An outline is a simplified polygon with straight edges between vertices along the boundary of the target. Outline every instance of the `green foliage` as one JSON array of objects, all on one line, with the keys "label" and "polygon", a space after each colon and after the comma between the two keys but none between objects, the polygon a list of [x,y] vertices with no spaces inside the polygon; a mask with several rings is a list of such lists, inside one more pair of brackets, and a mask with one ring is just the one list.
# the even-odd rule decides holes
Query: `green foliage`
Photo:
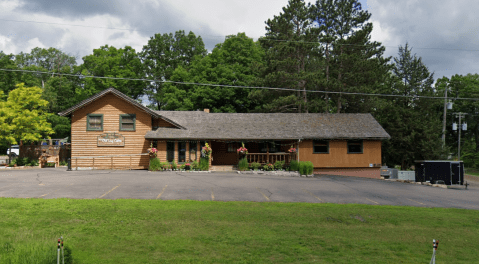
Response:
[{"label": "green foliage", "polygon": [[266,171],[273,171],[274,169],[274,165],[270,163],[271,164],[266,164],[263,166],[263,170]]},{"label": "green foliage", "polygon": [[[54,132],[47,120],[49,115],[45,110],[45,108],[49,103],[41,98],[42,89],[38,87],[24,87],[24,84],[18,84],[16,89],[9,92],[7,101],[0,100],[0,144],[17,144],[21,140],[27,142],[38,141],[38,140],[46,137]],[[2,96],[3,92],[0,91],[0,99]]]},{"label": "green foliage", "polygon": [[191,169],[196,170],[200,169],[199,168],[199,162],[198,161],[195,161],[191,162]]},{"label": "green foliage", "polygon": [[158,171],[162,169],[162,165],[160,159],[158,158],[151,158],[150,161],[149,167],[149,171]]},{"label": "green foliage", "polygon": [[261,164],[257,162],[253,162],[252,164],[251,162],[251,166],[253,170],[259,170],[261,166]]},{"label": "green foliage", "polygon": [[171,164],[168,162],[160,162],[160,166],[161,170],[167,170],[171,169]]},{"label": "green foliage", "polygon": [[274,164],[274,169],[277,170],[282,170],[284,166],[285,162],[286,161],[276,161]]},{"label": "green foliage", "polygon": [[186,165],[185,164],[181,164],[179,167],[180,170],[185,170]]},{"label": "green foliage", "polygon": [[242,158],[244,159],[240,159],[239,162],[238,167],[240,171],[244,171],[248,170],[249,166],[248,162],[246,158]]},{"label": "green foliage", "polygon": [[[49,243],[42,243],[36,242],[25,245],[21,244],[12,244],[8,242],[0,246],[0,264],[31,264],[48,264],[57,263],[57,248],[54,243],[56,241],[49,241]],[[64,245],[63,251],[64,259],[60,250],[60,263],[64,263],[69,264],[73,263],[73,259],[72,250],[69,245]]]},{"label": "green foliage", "polygon": [[[68,162],[66,161],[60,161],[59,164],[61,166],[67,166],[68,164]],[[37,163],[36,167],[38,165]],[[35,166],[34,164],[33,166]]]},{"label": "green foliage", "polygon": [[[196,35],[190,31],[187,36],[183,30],[179,30],[173,35],[172,33],[166,34],[156,34],[149,40],[147,45],[144,45],[142,50],[139,55],[142,61],[144,73],[148,79],[157,80],[172,80],[173,72],[177,69],[187,69],[194,59],[196,57],[200,58],[206,56],[207,52],[201,37]],[[153,82],[147,85],[146,90],[149,100],[153,103],[152,107],[161,110],[166,104],[167,99],[164,96],[164,83]],[[174,100],[181,100],[180,96]],[[169,101],[175,101],[170,98]]]},{"label": "green foliage", "polygon": [[[103,76],[124,78],[137,79],[143,78],[143,65],[138,55],[132,47],[128,46],[118,49],[112,46],[106,45],[93,50],[93,54],[83,57],[84,62],[81,66],[81,75]],[[85,78],[85,86],[81,94],[86,98],[108,88],[113,87],[132,98],[137,99],[144,94],[146,86],[146,82],[133,80],[109,79]]]},{"label": "green foliage", "polygon": [[299,162],[296,160],[291,160],[289,168],[290,171],[298,171],[299,169]]},{"label": "green foliage", "polygon": [[300,175],[309,175],[313,174],[314,168],[314,166],[312,162],[310,161],[300,161],[299,164],[299,171]]},{"label": "green foliage", "polygon": [[178,166],[174,160],[171,165],[171,168],[175,170],[178,169]]},{"label": "green foliage", "polygon": [[[243,33],[239,33],[236,35],[227,36],[224,42],[216,45],[212,52],[205,57],[199,57],[191,62],[190,66],[180,66],[172,72],[171,79],[173,81],[195,83],[203,83],[224,85],[247,86],[253,84],[258,75],[258,71],[253,70],[254,66],[262,61],[263,51],[254,41]],[[165,93],[162,98],[166,99],[166,104],[165,109],[172,110],[192,110],[208,108],[213,112],[247,112],[251,106],[248,98],[249,90],[245,89],[226,87],[217,88],[212,86],[181,84],[165,84],[164,89]]]},{"label": "green foliage", "polygon": [[208,171],[209,169],[209,159],[202,157],[200,159],[199,165],[199,169],[202,171]]}]

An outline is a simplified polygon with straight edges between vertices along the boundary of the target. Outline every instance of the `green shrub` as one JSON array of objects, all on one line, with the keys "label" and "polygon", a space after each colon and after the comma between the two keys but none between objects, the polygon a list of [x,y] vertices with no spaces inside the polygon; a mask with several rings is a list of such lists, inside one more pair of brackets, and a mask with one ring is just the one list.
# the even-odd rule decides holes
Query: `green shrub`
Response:
[{"label": "green shrub", "polygon": [[[60,166],[67,166],[68,164],[68,162],[66,161],[60,161],[59,165],[60,163]],[[38,164],[38,161],[36,161],[36,163],[37,165],[31,165],[33,166],[37,166]]]},{"label": "green shrub", "polygon": [[247,159],[245,158],[241,159],[239,161],[238,167],[240,171],[244,171],[248,170],[249,165]]},{"label": "green shrub", "polygon": [[263,167],[263,170],[268,171],[272,171],[274,169],[274,165],[270,163],[269,164],[265,164]]},{"label": "green shrub", "polygon": [[310,161],[302,161],[300,162],[299,163],[299,171],[301,175],[311,175],[313,173],[314,167],[313,163]]},{"label": "green shrub", "polygon": [[282,170],[285,163],[284,161],[276,161],[274,164],[274,169],[277,170]]},{"label": "green shrub", "polygon": [[185,164],[181,164],[179,167],[180,170],[185,170],[186,165]]},{"label": "green shrub", "polygon": [[253,162],[252,164],[251,162],[251,166],[253,170],[259,170],[261,166],[261,164],[257,162]]},{"label": "green shrub", "polygon": [[8,165],[10,167],[14,167],[14,166],[16,163],[16,159],[12,159]]},{"label": "green shrub", "polygon": [[171,168],[175,170],[178,169],[178,166],[174,160],[171,165]]},{"label": "green shrub", "polygon": [[28,157],[24,157],[22,158],[17,158],[16,161],[17,166],[28,166],[29,162],[30,164],[30,159]]},{"label": "green shrub", "polygon": [[200,158],[199,166],[200,170],[204,171],[208,171],[209,169],[209,160],[206,158],[202,158],[204,157]]},{"label": "green shrub", "polygon": [[191,169],[195,170],[199,169],[199,162],[198,161],[194,161],[192,162],[191,163]]},{"label": "green shrub", "polygon": [[150,160],[149,170],[151,171],[158,171],[160,170],[162,166],[161,162],[159,158],[153,158],[151,159]]},{"label": "green shrub", "polygon": [[160,166],[162,170],[167,170],[171,168],[170,163],[166,162],[162,162],[161,161]]},{"label": "green shrub", "polygon": [[290,164],[289,169],[291,171],[299,171],[299,162],[296,160],[292,160]]}]

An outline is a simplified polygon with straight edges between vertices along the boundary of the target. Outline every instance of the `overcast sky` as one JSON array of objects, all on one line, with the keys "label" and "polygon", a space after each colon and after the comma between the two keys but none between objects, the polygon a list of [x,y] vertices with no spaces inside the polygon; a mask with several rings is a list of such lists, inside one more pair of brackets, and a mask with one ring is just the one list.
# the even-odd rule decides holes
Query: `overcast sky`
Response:
[{"label": "overcast sky", "polygon": [[[192,31],[202,37],[209,51],[218,43],[224,41],[225,36],[242,32],[255,39],[265,34],[265,20],[281,13],[281,8],[287,4],[288,0],[157,0],[141,1],[119,0],[74,0],[70,1],[58,0],[0,0],[0,51],[8,53],[30,52],[33,47],[55,47],[78,58],[80,64],[82,57],[91,54],[92,50],[106,44],[119,48],[128,45],[139,51],[155,33],[173,33],[178,30]],[[435,79],[445,76],[449,77],[455,74],[479,73],[478,20],[479,0],[440,1],[434,0],[359,0],[372,15],[371,20],[374,26],[372,39],[384,43],[387,56],[397,56],[398,45],[404,45],[407,41],[415,54],[421,57],[431,72],[435,72]]]}]

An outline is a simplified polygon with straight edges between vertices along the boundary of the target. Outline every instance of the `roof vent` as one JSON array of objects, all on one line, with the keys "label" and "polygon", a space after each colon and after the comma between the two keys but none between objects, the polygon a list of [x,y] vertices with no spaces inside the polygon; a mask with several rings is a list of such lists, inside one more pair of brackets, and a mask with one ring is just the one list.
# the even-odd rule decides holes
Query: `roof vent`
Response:
[{"label": "roof vent", "polygon": [[210,110],[208,109],[204,109],[205,114],[206,113],[210,113]]}]

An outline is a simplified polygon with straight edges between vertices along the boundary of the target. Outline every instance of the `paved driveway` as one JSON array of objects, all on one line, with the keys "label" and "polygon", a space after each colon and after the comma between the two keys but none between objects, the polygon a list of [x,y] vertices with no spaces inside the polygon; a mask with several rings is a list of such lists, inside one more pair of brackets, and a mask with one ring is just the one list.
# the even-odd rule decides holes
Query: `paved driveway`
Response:
[{"label": "paved driveway", "polygon": [[305,178],[239,174],[235,173],[156,173],[145,171],[76,171],[68,172],[63,168],[55,169],[49,168],[20,171],[0,170],[0,197],[35,198],[43,198],[47,199],[60,198],[92,199],[96,198],[107,199],[152,199],[171,200],[180,199],[230,201],[339,203],[352,203],[378,205],[405,205],[409,206],[461,208],[479,210],[479,183],[473,183],[466,191],[463,187],[456,189],[445,189],[427,186],[373,179],[338,176],[320,176],[313,178]]}]

